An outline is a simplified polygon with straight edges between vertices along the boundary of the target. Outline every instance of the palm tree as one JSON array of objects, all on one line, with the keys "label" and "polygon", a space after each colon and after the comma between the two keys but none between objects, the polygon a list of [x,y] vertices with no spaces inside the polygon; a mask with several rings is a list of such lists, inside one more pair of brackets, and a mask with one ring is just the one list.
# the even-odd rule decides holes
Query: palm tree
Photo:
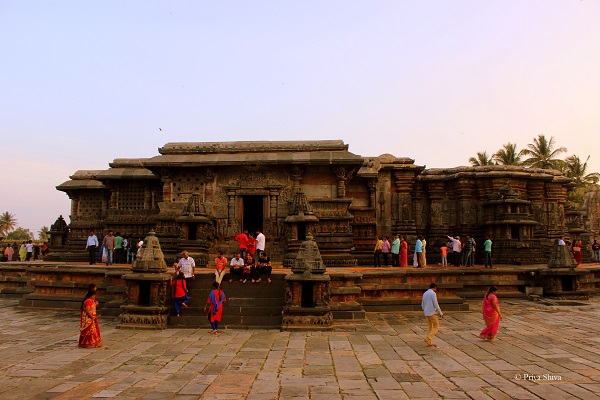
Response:
[{"label": "palm tree", "polygon": [[488,156],[486,151],[482,152],[478,152],[476,157],[470,157],[469,161],[473,167],[474,166],[495,165],[495,162]]},{"label": "palm tree", "polygon": [[507,143],[503,145],[503,148],[496,152],[492,157],[494,161],[501,165],[521,165],[522,161],[521,159],[523,151],[517,151],[517,145],[512,143]]},{"label": "palm tree", "polygon": [[39,240],[46,241],[49,239],[49,228],[46,226],[42,226],[38,232],[38,236]]},{"label": "palm tree", "polygon": [[592,173],[586,174],[587,170],[588,163],[590,156],[588,156],[584,164],[580,159],[577,155],[573,155],[565,158],[565,166],[564,171],[565,175],[573,179],[577,187],[584,186],[597,183],[600,179],[600,173]]},{"label": "palm tree", "polygon": [[583,200],[585,192],[590,184],[596,184],[600,179],[600,174],[596,173],[587,173],[587,164],[590,157],[586,159],[585,163],[582,163],[579,157],[575,155],[565,158],[563,173],[574,180],[575,186],[574,190],[570,191],[568,196],[569,200],[576,203],[579,203]]},{"label": "palm tree", "polygon": [[6,236],[10,231],[14,230],[17,225],[17,221],[14,214],[10,213],[7,211],[0,215],[0,235]]},{"label": "palm tree", "polygon": [[557,158],[558,155],[567,151],[566,147],[560,147],[554,150],[554,139],[552,136],[549,141],[546,139],[545,135],[541,134],[536,138],[534,138],[534,143],[527,146],[527,148],[522,150],[521,154],[530,157],[523,161],[523,164],[527,166],[546,169],[555,169],[562,170],[562,166],[564,165],[564,161]]}]

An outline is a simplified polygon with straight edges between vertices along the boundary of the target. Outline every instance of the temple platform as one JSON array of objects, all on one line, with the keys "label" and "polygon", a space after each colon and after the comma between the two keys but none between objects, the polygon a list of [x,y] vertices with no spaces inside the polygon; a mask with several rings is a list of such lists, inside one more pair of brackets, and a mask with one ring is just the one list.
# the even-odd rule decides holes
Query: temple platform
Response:
[{"label": "temple platform", "polygon": [[[480,266],[470,267],[449,267],[429,266],[423,269],[411,268],[332,268],[327,271],[331,278],[331,309],[335,320],[360,322],[365,320],[367,312],[388,312],[421,311],[421,295],[433,281],[438,284],[438,300],[443,311],[469,311],[468,299],[481,299],[488,287],[493,285],[498,287],[499,297],[525,299],[530,288],[541,288],[541,273],[547,265],[538,264],[533,265],[501,265],[492,269],[486,269]],[[20,262],[0,263],[0,298],[17,298],[19,306],[29,308],[78,309],[89,284],[94,282],[98,287],[97,299],[101,316],[119,316],[125,287],[122,275],[130,271],[130,265],[107,266],[99,264],[30,261]],[[264,279],[259,283],[223,282],[222,288],[228,299],[223,324],[228,327],[247,328],[275,328],[281,325],[281,313],[285,305],[284,278],[291,271],[275,265],[271,285]],[[190,283],[190,308],[183,311],[178,319],[172,309],[168,320],[169,327],[185,327],[196,328],[206,323],[206,317],[202,312],[214,275],[211,268],[196,268],[196,281]],[[600,264],[586,264],[578,267],[577,271],[581,273],[581,289],[592,295],[600,294]]]}]

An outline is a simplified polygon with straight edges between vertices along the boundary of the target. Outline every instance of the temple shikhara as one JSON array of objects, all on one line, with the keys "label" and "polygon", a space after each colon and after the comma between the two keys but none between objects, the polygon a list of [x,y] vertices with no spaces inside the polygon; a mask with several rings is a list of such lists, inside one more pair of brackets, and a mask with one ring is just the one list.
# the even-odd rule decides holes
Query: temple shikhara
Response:
[{"label": "temple shikhara", "polygon": [[70,223],[60,219],[52,226],[52,257],[64,261],[86,261],[86,254],[82,250],[91,229],[101,238],[109,229],[129,237],[144,238],[152,229],[160,240],[163,252],[168,259],[185,249],[202,265],[221,248],[234,253],[237,243],[231,239],[246,228],[252,234],[259,228],[267,237],[267,250],[272,260],[287,266],[293,264],[302,242],[310,234],[318,245],[326,267],[350,267],[358,265],[372,265],[375,235],[405,235],[412,249],[416,235],[424,235],[428,242],[428,259],[430,263],[439,262],[439,246],[446,241],[448,235],[471,235],[480,244],[490,235],[494,244],[494,263],[547,263],[553,241],[563,235],[589,243],[589,215],[568,205],[567,195],[573,186],[571,180],[557,171],[507,166],[464,167],[441,169],[427,169],[410,159],[387,154],[368,157],[352,153],[341,140],[321,141],[278,141],[187,143],[167,143],[153,158],[115,159],[106,170],[79,170],[57,188],[71,198]]}]

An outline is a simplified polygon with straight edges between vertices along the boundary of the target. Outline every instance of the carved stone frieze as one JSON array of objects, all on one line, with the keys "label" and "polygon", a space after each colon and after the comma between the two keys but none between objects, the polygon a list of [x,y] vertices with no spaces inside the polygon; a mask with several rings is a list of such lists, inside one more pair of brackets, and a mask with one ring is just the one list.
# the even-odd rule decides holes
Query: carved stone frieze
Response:
[{"label": "carved stone frieze", "polygon": [[287,327],[294,326],[317,326],[328,327],[332,325],[333,319],[332,315],[329,311],[329,313],[319,316],[290,315],[284,315],[282,321],[282,325]]},{"label": "carved stone frieze", "polygon": [[146,315],[136,314],[124,313],[119,316],[121,326],[122,325],[131,325],[132,327],[139,326],[146,326],[150,328],[163,329],[167,328],[167,315]]}]

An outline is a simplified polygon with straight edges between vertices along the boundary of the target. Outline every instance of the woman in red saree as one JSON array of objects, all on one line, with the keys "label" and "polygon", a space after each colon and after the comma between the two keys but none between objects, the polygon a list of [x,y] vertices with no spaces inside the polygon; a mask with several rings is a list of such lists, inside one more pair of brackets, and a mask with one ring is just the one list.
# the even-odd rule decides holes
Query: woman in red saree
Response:
[{"label": "woman in red saree", "polygon": [[91,285],[81,305],[80,326],[80,337],[78,346],[83,348],[98,347],[102,346],[96,310],[98,303],[95,299],[96,289],[95,285]]},{"label": "woman in red saree", "polygon": [[582,241],[580,240],[575,240],[572,246],[572,250],[574,258],[578,266],[579,264],[580,266],[582,259]]},{"label": "woman in red saree", "polygon": [[498,330],[502,315],[498,304],[498,300],[496,296],[497,290],[496,286],[491,286],[488,290],[484,298],[482,307],[483,311],[483,317],[487,327],[480,332],[480,338],[489,341],[495,341],[496,334]]},{"label": "woman in red saree", "polygon": [[400,245],[400,267],[408,267],[408,244],[404,235],[402,237]]},{"label": "woman in red saree", "polygon": [[223,308],[222,303],[226,301],[225,295],[219,287],[219,283],[215,281],[212,285],[213,289],[210,293],[206,304],[204,308],[204,312],[208,312],[207,316],[212,328],[211,334],[218,334],[218,325],[221,319],[222,315],[222,310]]}]

